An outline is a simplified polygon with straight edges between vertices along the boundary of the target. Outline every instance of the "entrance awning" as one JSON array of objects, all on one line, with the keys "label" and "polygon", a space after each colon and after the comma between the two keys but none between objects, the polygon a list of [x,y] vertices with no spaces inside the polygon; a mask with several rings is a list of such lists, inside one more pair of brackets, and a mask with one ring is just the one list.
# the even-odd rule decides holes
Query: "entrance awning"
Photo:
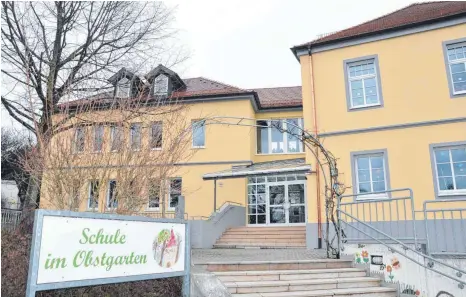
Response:
[{"label": "entrance awning", "polygon": [[256,163],[249,165],[232,166],[231,169],[210,173],[204,174],[203,177],[204,180],[213,180],[220,179],[237,178],[241,178],[250,176],[265,175],[277,174],[296,173],[306,173],[311,172],[311,165],[305,163],[305,158],[297,158],[295,159],[281,160],[265,162]]}]

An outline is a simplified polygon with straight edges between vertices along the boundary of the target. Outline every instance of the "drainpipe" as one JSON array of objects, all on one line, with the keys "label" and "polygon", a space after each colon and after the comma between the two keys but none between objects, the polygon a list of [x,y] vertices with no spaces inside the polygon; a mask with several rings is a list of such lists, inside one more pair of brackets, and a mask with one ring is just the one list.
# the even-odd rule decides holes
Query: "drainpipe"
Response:
[{"label": "drainpipe", "polygon": [[[316,176],[316,180],[317,188],[316,186],[317,206],[317,210],[318,232],[318,248],[321,249],[322,247],[322,225],[321,210],[321,206],[320,175],[320,168],[318,164],[315,165]],[[318,133],[317,114],[315,92],[314,78],[313,63],[312,56],[310,47],[308,47],[308,53],[310,57],[309,69],[311,89],[312,103],[313,116],[314,136],[317,138]],[[316,159],[317,161],[319,158],[319,150],[317,149],[315,153]]]},{"label": "drainpipe", "polygon": [[214,213],[216,212],[217,208],[216,204],[217,206],[217,178],[214,178],[214,201],[213,206],[214,204],[214,210],[213,208]]}]

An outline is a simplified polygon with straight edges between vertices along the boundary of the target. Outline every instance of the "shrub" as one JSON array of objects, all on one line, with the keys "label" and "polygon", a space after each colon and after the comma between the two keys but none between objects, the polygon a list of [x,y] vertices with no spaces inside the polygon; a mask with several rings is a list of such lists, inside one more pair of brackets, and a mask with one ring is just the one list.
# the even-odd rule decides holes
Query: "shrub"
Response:
[{"label": "shrub", "polygon": [[[10,232],[2,230],[1,239],[1,296],[16,297],[25,296],[29,262],[30,248],[32,237],[31,232],[25,231],[31,228],[20,228]],[[118,284],[91,286],[38,292],[35,296],[46,297],[111,297],[115,296],[130,297],[177,297],[181,296],[182,279],[178,277],[162,279],[132,282]]]}]

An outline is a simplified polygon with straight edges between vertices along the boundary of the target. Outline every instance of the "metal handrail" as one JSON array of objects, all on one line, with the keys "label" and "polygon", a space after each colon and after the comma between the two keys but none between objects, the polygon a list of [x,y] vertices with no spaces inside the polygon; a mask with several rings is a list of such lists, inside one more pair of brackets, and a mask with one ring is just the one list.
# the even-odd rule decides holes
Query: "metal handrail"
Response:
[{"label": "metal handrail", "polygon": [[[400,241],[377,229],[363,222],[338,208],[337,207],[337,212],[342,213],[351,218],[357,222],[379,233],[402,246],[404,250],[410,250],[416,254],[423,257],[428,259],[431,261],[450,268],[454,270],[463,274],[466,274],[466,271],[463,270],[438,260],[430,256],[424,254],[414,249]],[[466,285],[466,280],[462,280],[453,276],[447,274],[434,268],[424,264],[413,258],[392,247],[380,240],[376,238],[361,230],[355,226],[351,225],[346,222],[340,220],[340,224],[342,222],[362,233],[383,245],[387,247],[392,251],[394,251],[402,255],[408,259],[421,266],[427,269],[437,273],[446,277],[452,280],[459,282],[462,286]],[[341,228],[339,228],[339,232],[341,232]],[[341,233],[340,235],[340,241],[341,239]]]},{"label": "metal handrail", "polygon": [[[390,216],[388,221],[392,223],[392,204],[396,202],[396,213],[397,217],[396,222],[400,221],[399,215],[398,202],[403,201],[404,220],[408,222],[407,215],[407,210],[406,201],[409,201],[410,211],[413,221],[412,228],[412,238],[403,238],[406,240],[413,240],[416,249],[418,249],[418,241],[416,229],[414,204],[413,191],[409,188],[400,188],[383,191],[362,193],[356,193],[339,196],[337,200],[337,209],[342,209],[342,206],[348,207],[352,210],[356,204],[356,211],[359,211],[358,205],[362,205],[363,209],[364,220],[365,222],[365,205],[369,204],[369,219],[372,223],[372,218],[371,203],[376,203],[375,214],[376,218],[374,222],[378,222],[378,213],[377,204],[382,203],[382,213],[383,217],[382,221],[385,221],[385,211],[384,206],[387,202]],[[387,195],[388,199],[381,199],[379,198],[358,200],[357,198],[361,196],[378,195],[382,194]],[[394,194],[400,192],[409,192],[409,195],[404,194],[399,197],[390,197]],[[349,202],[344,202],[343,199],[352,197],[354,199]],[[341,221],[341,215],[337,213],[338,220]],[[339,234],[336,234],[340,237],[338,240],[341,246],[341,238]],[[350,238],[346,238],[347,240],[351,240]],[[407,226],[405,231],[408,231]]]},{"label": "metal handrail", "polygon": [[218,211],[223,208],[226,204],[229,204],[230,206],[230,204],[242,206],[244,205],[238,202],[230,201],[224,201],[226,202],[222,203],[222,205],[215,210]]},{"label": "metal handrail", "polygon": [[[463,220],[463,212],[466,212],[466,208],[447,208],[431,209],[427,209],[427,204],[444,203],[457,203],[466,202],[466,198],[462,198],[458,199],[444,199],[432,200],[424,201],[423,206],[424,223],[426,235],[426,251],[429,256],[434,254],[441,255],[465,255],[466,251],[460,252],[450,252],[436,253],[432,253],[432,249],[429,237],[428,218],[428,213],[434,213],[434,226],[436,226],[436,217],[435,212],[442,212],[442,219],[445,219],[445,212],[450,212],[452,218],[453,220],[453,212],[459,212],[460,220]],[[462,240],[466,240],[465,234],[466,230],[463,230],[463,222],[460,223],[462,232],[459,234],[463,236]]]}]

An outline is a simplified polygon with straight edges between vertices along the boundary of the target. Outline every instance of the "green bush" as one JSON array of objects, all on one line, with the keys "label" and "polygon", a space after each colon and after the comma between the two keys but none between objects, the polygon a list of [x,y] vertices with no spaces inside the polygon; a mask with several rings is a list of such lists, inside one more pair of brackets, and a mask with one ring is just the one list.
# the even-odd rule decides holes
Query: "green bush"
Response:
[{"label": "green bush", "polygon": [[[32,236],[28,231],[32,228],[19,228],[14,231],[10,232],[2,230],[1,239],[1,296],[10,297],[25,296],[29,262],[30,248]],[[178,277],[162,279],[132,282],[118,284],[91,286],[38,292],[35,296],[46,297],[111,297],[115,296],[130,297],[177,297],[181,296],[182,279]]]}]

